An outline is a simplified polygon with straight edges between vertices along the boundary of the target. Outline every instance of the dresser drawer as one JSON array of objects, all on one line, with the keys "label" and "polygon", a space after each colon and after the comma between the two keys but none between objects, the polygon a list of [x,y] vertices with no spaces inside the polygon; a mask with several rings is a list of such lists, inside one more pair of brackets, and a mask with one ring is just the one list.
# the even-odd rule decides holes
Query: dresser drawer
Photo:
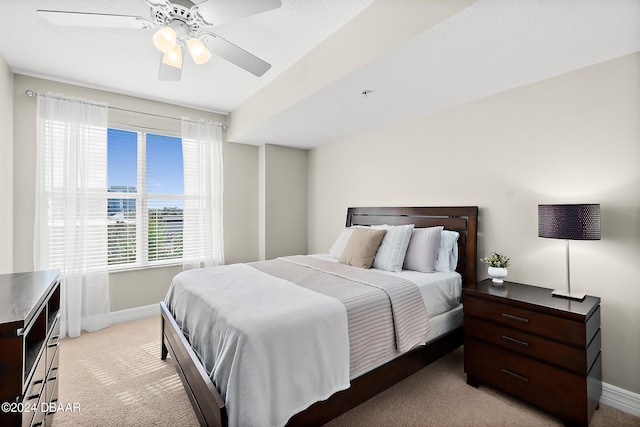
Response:
[{"label": "dresser drawer", "polygon": [[60,315],[58,314],[55,318],[53,324],[51,332],[46,344],[47,360],[47,369],[49,369],[52,360],[57,351],[60,338],[60,320],[59,322]]},{"label": "dresser drawer", "polygon": [[[588,424],[589,403],[587,385],[587,378],[543,363],[477,340],[469,338],[464,343],[465,372],[476,379],[501,389],[555,414],[572,423],[584,425]],[[599,356],[593,369],[600,369]]]},{"label": "dresser drawer", "polygon": [[[463,299],[464,310],[465,314],[506,326],[510,328],[582,348],[586,348],[588,344],[596,334],[597,329],[587,327],[586,323],[505,304],[472,297],[465,295]],[[593,324],[600,324],[600,313],[599,308],[593,315]]]},{"label": "dresser drawer", "polygon": [[51,336],[47,342],[47,346],[46,350],[47,354],[47,370],[51,370],[51,363],[58,352],[58,350],[60,347],[60,323],[56,322],[57,326]]},{"label": "dresser drawer", "polygon": [[54,399],[52,397],[53,391],[57,384],[58,369],[59,361],[59,351],[56,351],[46,380],[45,390],[43,396],[46,402],[49,402]]},{"label": "dresser drawer", "polygon": [[45,379],[47,371],[46,359],[43,352],[35,368],[30,382],[25,386],[24,400],[22,401],[31,405],[36,403],[40,396],[44,386]]},{"label": "dresser drawer", "polygon": [[45,422],[45,413],[41,412],[39,408],[35,411],[34,416],[31,422],[30,426],[33,427],[43,427]]},{"label": "dresser drawer", "polygon": [[464,327],[465,337],[473,337],[515,352],[527,357],[531,357],[571,371],[584,376],[587,375],[597,356],[600,351],[601,345],[600,333],[599,331],[586,349],[573,347],[533,335],[520,330],[489,322],[469,316],[464,316]]}]

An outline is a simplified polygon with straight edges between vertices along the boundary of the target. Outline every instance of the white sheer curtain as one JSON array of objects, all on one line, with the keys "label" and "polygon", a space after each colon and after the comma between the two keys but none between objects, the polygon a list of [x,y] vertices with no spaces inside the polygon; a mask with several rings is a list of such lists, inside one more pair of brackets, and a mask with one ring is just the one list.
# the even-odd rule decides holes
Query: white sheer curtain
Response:
[{"label": "white sheer curtain", "polygon": [[79,336],[81,329],[92,331],[107,326],[109,307],[109,297],[107,259],[107,118],[108,110],[106,105],[55,95],[37,95],[37,157],[36,180],[36,208],[34,238],[34,265],[36,270],[57,269],[61,270],[61,335]]},{"label": "white sheer curtain", "polygon": [[202,120],[194,121],[182,118],[182,136],[184,171],[184,193],[183,252],[183,270],[224,264],[223,215],[223,172],[221,128],[220,124]]}]

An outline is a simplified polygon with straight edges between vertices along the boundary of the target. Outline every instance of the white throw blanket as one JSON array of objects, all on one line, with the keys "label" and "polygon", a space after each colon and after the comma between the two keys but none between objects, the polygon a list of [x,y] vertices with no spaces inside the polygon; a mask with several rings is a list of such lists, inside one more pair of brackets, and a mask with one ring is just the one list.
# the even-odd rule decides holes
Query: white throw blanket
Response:
[{"label": "white throw blanket", "polygon": [[290,417],[306,408],[310,402],[324,400],[336,392],[349,387],[349,345],[346,308],[338,300],[306,289],[243,264],[235,264],[225,266],[185,271],[174,278],[165,301],[225,400],[230,426],[254,427],[284,425]]}]

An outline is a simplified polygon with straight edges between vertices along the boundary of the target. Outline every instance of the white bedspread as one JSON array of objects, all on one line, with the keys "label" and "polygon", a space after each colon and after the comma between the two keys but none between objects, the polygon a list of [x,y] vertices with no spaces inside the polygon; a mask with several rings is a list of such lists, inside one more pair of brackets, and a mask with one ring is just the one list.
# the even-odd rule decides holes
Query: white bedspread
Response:
[{"label": "white bedspread", "polygon": [[[225,266],[185,271],[174,278],[166,299],[166,303],[191,343],[209,343],[208,348],[194,348],[208,373],[214,380],[226,404],[230,426],[283,426],[292,415],[305,409],[309,403],[326,399],[335,392],[349,387],[349,344],[346,308],[338,300],[306,289],[264,273],[244,264],[234,264]],[[213,336],[221,338],[210,344]]]}]

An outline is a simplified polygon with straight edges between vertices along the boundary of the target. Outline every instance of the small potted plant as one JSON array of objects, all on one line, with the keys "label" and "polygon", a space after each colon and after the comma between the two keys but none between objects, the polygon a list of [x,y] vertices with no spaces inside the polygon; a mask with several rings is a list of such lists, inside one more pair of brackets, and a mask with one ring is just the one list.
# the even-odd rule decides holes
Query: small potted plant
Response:
[{"label": "small potted plant", "polygon": [[510,258],[502,254],[495,252],[491,252],[491,254],[480,259],[482,260],[480,261],[488,265],[488,274],[492,279],[493,283],[499,284],[503,284],[503,280],[507,275],[507,268],[510,263]]}]

